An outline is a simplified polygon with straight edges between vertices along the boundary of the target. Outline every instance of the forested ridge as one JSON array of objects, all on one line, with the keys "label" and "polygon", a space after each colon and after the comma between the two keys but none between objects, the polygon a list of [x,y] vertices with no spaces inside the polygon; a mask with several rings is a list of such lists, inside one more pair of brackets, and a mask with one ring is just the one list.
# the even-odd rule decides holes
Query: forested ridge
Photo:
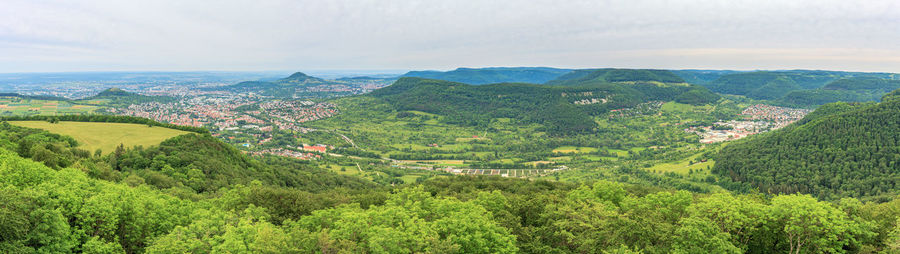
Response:
[{"label": "forested ridge", "polygon": [[833,102],[855,102],[878,101],[883,94],[894,90],[900,88],[900,80],[896,80],[882,79],[870,77],[861,77],[859,78],[843,78],[829,83],[821,88],[815,89],[792,91],[776,102],[780,104],[790,106],[802,106],[820,105]]},{"label": "forested ridge", "polygon": [[666,83],[685,83],[685,80],[670,71],[666,70],[640,69],[588,69],[576,70],[561,76],[556,79],[547,82],[546,85],[567,86],[581,86],[602,83],[629,82],[648,82],[652,81]]},{"label": "forested ridge", "polygon": [[454,70],[445,72],[437,71],[410,71],[400,77],[414,77],[443,80],[464,83],[473,85],[477,85],[509,82],[513,83],[533,83],[540,84],[554,79],[571,71],[567,69],[563,69],[540,67],[497,67],[493,68],[458,68]]},{"label": "forested ridge", "polygon": [[[543,125],[545,131],[559,135],[588,131],[596,126],[590,116],[604,113],[610,110],[634,106],[647,101],[676,101],[693,104],[705,104],[718,100],[718,96],[701,87],[691,86],[661,86],[654,84],[637,84],[627,85],[608,83],[571,87],[550,86],[520,83],[505,83],[475,86],[448,81],[416,78],[401,78],[392,85],[365,95],[381,99],[397,110],[414,110],[437,114],[447,117],[448,123],[467,125],[485,125],[495,118],[512,118],[521,120],[525,123],[538,123]],[[593,103],[578,104],[577,101],[585,99]]]},{"label": "forested ridge", "polygon": [[[754,99],[769,100],[777,104],[795,107],[810,107],[838,101],[851,102],[877,101],[881,94],[898,88],[898,82],[893,74],[885,73],[863,73],[853,72],[796,70],[794,71],[763,71],[731,73],[722,75],[712,81],[698,83],[717,93],[741,95]],[[682,75],[688,75],[693,73],[689,72]]]},{"label": "forested ridge", "polygon": [[900,162],[900,101],[886,96],[885,101],[875,104],[859,104],[837,103],[824,106],[792,126],[727,146],[720,153],[711,172],[765,192],[780,193],[809,193],[824,199],[836,199],[842,197],[871,197],[894,198],[900,185]]}]

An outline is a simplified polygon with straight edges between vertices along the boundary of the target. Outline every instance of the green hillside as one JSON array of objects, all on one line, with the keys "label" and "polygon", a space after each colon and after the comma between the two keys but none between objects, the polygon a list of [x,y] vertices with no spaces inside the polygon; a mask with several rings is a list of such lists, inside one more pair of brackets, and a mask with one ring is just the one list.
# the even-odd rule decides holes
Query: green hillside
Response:
[{"label": "green hillside", "polygon": [[561,76],[556,79],[546,82],[547,85],[562,86],[586,86],[606,83],[627,82],[649,82],[672,83],[685,83],[685,80],[670,71],[666,70],[638,69],[585,69],[583,70],[576,70]]},{"label": "green hillside", "polygon": [[772,100],[780,99],[794,92],[799,92],[788,97],[784,102],[811,106],[820,101],[826,101],[829,99],[819,99],[815,97],[851,98],[858,95],[843,95],[839,92],[803,92],[807,90],[822,88],[833,82],[842,83],[841,79],[857,78],[874,79],[892,79],[895,75],[887,73],[863,73],[853,72],[797,70],[793,71],[763,71],[735,73],[724,75],[704,85],[714,92],[726,94],[742,95],[753,99]]},{"label": "green hillside", "polygon": [[894,90],[900,88],[900,80],[894,80],[865,77],[858,78],[844,78],[828,83],[824,87],[815,89],[792,91],[776,102],[783,105],[804,107],[805,106],[815,106],[838,101],[847,102],[855,102],[878,101],[883,94]]},{"label": "green hillside", "polygon": [[894,197],[900,184],[900,157],[900,100],[889,99],[878,104],[855,104],[839,103],[826,105],[811,114],[799,123],[777,131],[727,146],[719,154],[712,172],[747,187],[757,188],[763,192],[786,193],[809,193],[823,198],[850,197]]},{"label": "green hillside", "polygon": [[568,87],[592,87],[612,91],[612,93],[642,101],[652,100],[673,101],[686,104],[699,105],[713,103],[721,97],[701,86],[686,84],[685,80],[676,75],[672,71],[664,70],[634,69],[589,69],[587,70],[576,70],[546,83],[546,85]]},{"label": "green hillside", "polygon": [[540,84],[556,78],[572,70],[566,69],[562,69],[542,67],[496,67],[492,68],[460,68],[450,71],[443,72],[439,71],[410,71],[400,77],[413,77],[444,80],[469,84],[474,85],[479,85],[497,83],[533,83]]}]

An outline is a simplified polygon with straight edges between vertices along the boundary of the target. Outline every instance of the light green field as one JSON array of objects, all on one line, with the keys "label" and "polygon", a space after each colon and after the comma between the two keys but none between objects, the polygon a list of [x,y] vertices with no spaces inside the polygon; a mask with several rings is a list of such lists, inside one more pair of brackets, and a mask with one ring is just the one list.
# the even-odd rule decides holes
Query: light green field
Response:
[{"label": "light green field", "polygon": [[416,174],[405,174],[407,175],[403,175],[401,178],[405,183],[410,184],[415,183],[417,179],[423,176],[424,175]]},{"label": "light green field", "polygon": [[360,176],[364,173],[355,166],[346,166],[330,164],[324,167],[325,168],[340,175],[355,175]]},{"label": "light green field", "polygon": [[71,122],[63,121],[55,124],[44,121],[12,121],[11,124],[19,126],[42,129],[55,133],[70,136],[79,141],[79,147],[92,152],[100,148],[104,154],[112,153],[119,144],[123,144],[127,147],[131,147],[140,145],[145,147],[156,145],[165,140],[176,136],[189,133],[189,132],[160,127],[149,127],[146,125],[122,123]]},{"label": "light green field", "polygon": [[599,149],[591,147],[582,147],[568,146],[564,146],[562,147],[558,147],[551,152],[556,153],[586,153],[595,152]]},{"label": "light green field", "polygon": [[674,163],[665,163],[657,164],[645,170],[651,171],[655,171],[659,173],[672,172],[686,175],[692,170],[695,172],[706,169],[713,166],[715,162],[712,160],[708,160],[705,162],[697,162],[692,165],[689,165],[690,160],[694,160],[696,161],[700,154],[697,154],[684,160]]},{"label": "light green field", "polygon": [[693,111],[694,107],[694,106],[688,104],[684,104],[673,102],[667,102],[662,105],[660,109],[664,112],[689,112]]}]

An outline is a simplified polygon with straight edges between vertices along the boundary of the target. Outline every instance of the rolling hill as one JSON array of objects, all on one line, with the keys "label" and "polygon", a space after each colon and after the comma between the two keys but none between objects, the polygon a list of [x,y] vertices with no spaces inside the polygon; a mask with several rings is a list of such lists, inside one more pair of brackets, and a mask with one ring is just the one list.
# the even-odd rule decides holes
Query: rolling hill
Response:
[{"label": "rolling hill", "polygon": [[730,74],[738,73],[741,71],[723,70],[671,70],[671,72],[685,80],[687,83],[699,85],[706,85],[722,76]]},{"label": "rolling hill", "polygon": [[797,106],[801,107],[822,105],[828,103],[841,101],[846,102],[855,102],[878,101],[882,95],[896,89],[900,89],[900,80],[893,80],[865,77],[857,78],[844,78],[828,83],[824,87],[815,89],[793,91],[776,101],[779,104],[790,106]]},{"label": "rolling hill", "polygon": [[287,77],[273,81],[246,81],[231,85],[220,87],[215,87],[207,88],[207,90],[219,90],[235,92],[253,92],[264,95],[279,97],[292,97],[298,90],[298,88],[325,85],[338,84],[338,83],[307,75],[301,72],[297,72]]},{"label": "rolling hill", "polygon": [[476,86],[460,83],[440,80],[417,78],[402,78],[390,86],[374,91],[368,95],[382,100],[398,110],[413,110],[448,116],[448,123],[466,125],[486,125],[492,118],[521,118],[528,122],[541,122],[549,131],[564,132],[574,132],[590,130],[595,124],[586,112],[563,96],[565,92],[573,93],[573,90],[566,90],[532,84],[516,83],[507,83]]},{"label": "rolling hill", "polygon": [[[792,70],[794,71],[762,71],[733,73],[724,75],[704,85],[714,92],[726,94],[742,95],[753,99],[772,100],[778,100],[793,92],[822,88],[828,84],[842,79],[855,78],[890,79],[896,78],[894,74],[884,73],[870,73],[827,71]],[[796,94],[791,97],[818,96],[814,94]],[[799,99],[789,99],[799,101]]]},{"label": "rolling hill", "polygon": [[568,69],[562,69],[542,67],[495,67],[491,68],[460,68],[450,71],[443,72],[439,71],[410,71],[400,77],[413,77],[444,80],[469,84],[474,85],[479,85],[497,83],[533,83],[540,84],[554,79],[571,71]]},{"label": "rolling hill", "polygon": [[648,100],[675,101],[681,103],[697,105],[708,104],[716,101],[721,97],[703,87],[686,83],[684,79],[667,70],[637,69],[586,69],[573,71],[554,80],[548,81],[545,85],[565,87],[593,87],[617,91],[615,93],[627,96],[631,96],[638,100]]},{"label": "rolling hill", "polygon": [[400,79],[390,86],[376,90],[364,96],[375,98],[383,102],[385,107],[400,111],[419,111],[444,116],[447,123],[468,126],[485,126],[494,119],[501,118],[517,119],[523,124],[540,123],[548,133],[563,134],[587,131],[597,127],[591,117],[615,109],[630,107],[649,101],[675,101],[694,104],[704,104],[717,101],[718,96],[701,87],[686,84],[670,86],[647,83],[625,84],[604,82],[570,86],[555,86],[518,83],[503,83],[483,85],[470,85],[462,83],[440,80],[408,77]]},{"label": "rolling hill", "polygon": [[900,99],[889,94],[882,103],[835,103],[822,106],[802,120],[788,127],[726,146],[719,154],[712,172],[748,188],[758,188],[761,192],[784,193],[809,193],[824,198],[847,197],[895,197],[900,180]]},{"label": "rolling hill", "polygon": [[685,80],[670,71],[666,70],[638,69],[615,69],[609,68],[607,69],[590,69],[576,70],[561,76],[553,80],[546,82],[547,85],[562,86],[584,86],[607,83],[625,82],[629,82],[633,83],[638,82],[676,83],[685,83]]}]

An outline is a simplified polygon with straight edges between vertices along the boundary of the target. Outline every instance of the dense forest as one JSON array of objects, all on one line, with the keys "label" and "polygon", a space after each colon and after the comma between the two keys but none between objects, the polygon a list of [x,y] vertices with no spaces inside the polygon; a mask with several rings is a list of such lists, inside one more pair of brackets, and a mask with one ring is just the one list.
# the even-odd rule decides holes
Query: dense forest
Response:
[{"label": "dense forest", "polygon": [[823,199],[835,199],[843,197],[871,197],[892,198],[897,195],[897,190],[900,185],[900,135],[900,100],[885,95],[886,100],[876,104],[859,104],[837,103],[823,106],[795,125],[727,146],[722,150],[712,171],[746,187],[731,186],[737,188],[754,187],[764,192],[779,193],[809,193]]},{"label": "dense forest", "polygon": [[410,71],[400,77],[413,77],[444,80],[448,81],[464,83],[474,85],[478,85],[498,83],[529,83],[540,84],[554,79],[571,71],[568,69],[562,69],[542,67],[496,67],[492,68],[460,68],[450,71],[443,72],[439,71]]},{"label": "dense forest", "polygon": [[823,88],[793,91],[776,101],[778,104],[790,106],[800,106],[798,107],[821,105],[834,102],[855,102],[878,101],[884,93],[900,88],[900,80],[882,79],[867,77],[861,78],[847,78],[836,80],[827,84]]},{"label": "dense forest", "polygon": [[707,87],[714,92],[726,94],[742,95],[752,99],[769,100],[782,105],[803,107],[816,106],[838,101],[853,102],[872,101],[877,100],[881,94],[898,88],[894,75],[886,73],[868,73],[825,71],[770,71],[740,72],[723,75],[710,82],[700,84]]}]

